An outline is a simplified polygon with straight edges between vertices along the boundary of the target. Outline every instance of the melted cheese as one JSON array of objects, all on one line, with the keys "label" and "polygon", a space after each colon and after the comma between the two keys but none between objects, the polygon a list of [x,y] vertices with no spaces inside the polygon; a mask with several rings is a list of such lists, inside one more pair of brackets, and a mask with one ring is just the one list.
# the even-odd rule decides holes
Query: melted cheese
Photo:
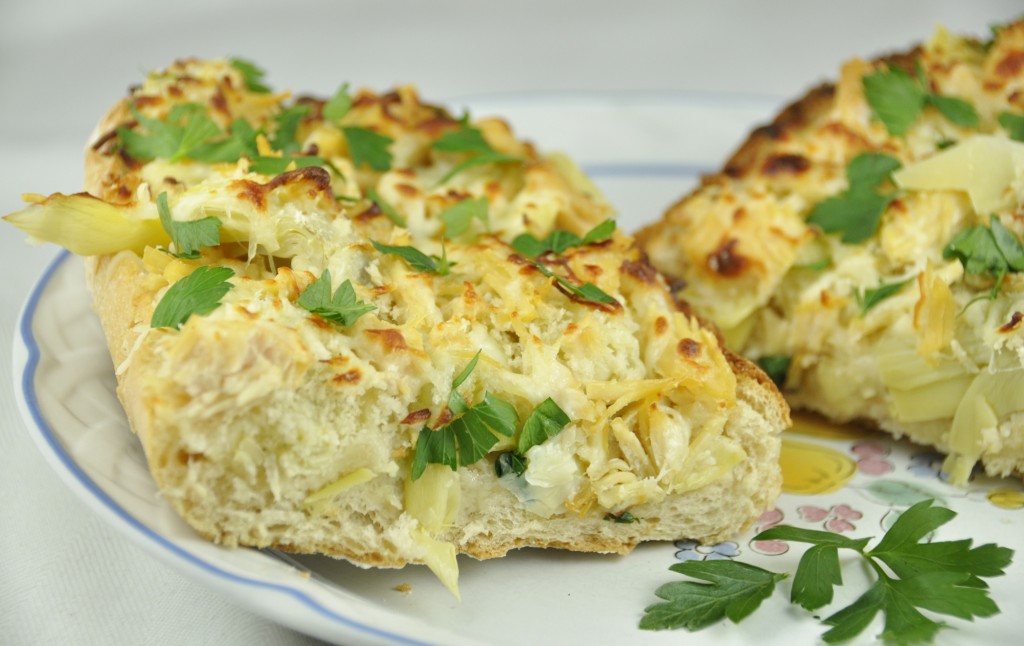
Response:
[{"label": "melted cheese", "polygon": [[[854,60],[844,66],[837,87],[817,89],[767,127],[757,131],[720,174],[710,178],[641,236],[647,253],[657,268],[686,281],[680,294],[720,325],[729,341],[748,356],[787,355],[794,357],[788,381],[791,401],[844,421],[864,417],[903,435],[930,428],[922,438],[960,456],[956,473],[962,477],[979,457],[994,454],[1002,444],[987,440],[994,425],[1024,410],[1000,389],[992,391],[999,404],[968,403],[981,389],[1021,368],[1022,333],[1017,312],[1024,311],[1020,274],[1008,275],[995,301],[985,298],[995,285],[991,276],[965,275],[959,260],[944,258],[943,249],[965,226],[987,225],[991,213],[1018,236],[1024,233],[1020,212],[1024,199],[1024,144],[1010,140],[998,120],[1002,112],[1024,113],[1024,21],[1001,27],[989,46],[939,30],[933,39],[911,55],[892,58],[892,65],[920,65],[933,93],[967,100],[979,113],[977,128],[957,125],[927,106],[902,137],[891,136],[874,114],[863,93],[863,77],[885,69],[889,62]],[[880,152],[896,157],[904,167],[893,175],[898,190],[873,237],[860,244],[843,244],[837,235],[825,235],[804,222],[816,204],[847,189],[845,170],[850,160],[863,152]],[[853,294],[913,278],[906,286],[862,315]],[[828,268],[808,269],[807,261],[828,259]],[[1012,460],[1024,465],[1024,452],[1018,442]]]}]

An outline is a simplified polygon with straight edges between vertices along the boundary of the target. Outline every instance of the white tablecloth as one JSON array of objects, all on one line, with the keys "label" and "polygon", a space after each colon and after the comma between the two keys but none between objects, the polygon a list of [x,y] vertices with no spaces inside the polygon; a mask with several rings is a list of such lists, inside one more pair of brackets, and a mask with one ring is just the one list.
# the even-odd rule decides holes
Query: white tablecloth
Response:
[{"label": "white tablecloth", "polygon": [[[841,61],[853,55],[870,56],[905,47],[930,35],[936,24],[985,36],[990,25],[1017,17],[1024,5],[1010,0],[809,2],[656,2],[521,0],[505,2],[450,0],[394,2],[355,0],[286,2],[261,0],[179,0],[159,3],[141,0],[0,0],[0,213],[18,210],[21,193],[75,192],[81,184],[81,147],[99,115],[147,70],[181,57],[235,55],[254,60],[267,70],[270,84],[323,95],[332,92],[342,80],[379,89],[413,81],[430,100],[455,101],[475,95],[543,90],[683,90],[791,97],[835,74]],[[316,641],[250,613],[150,556],[101,521],[57,478],[31,442],[14,400],[18,380],[4,367],[0,381],[0,644],[212,644],[304,644]],[[0,225],[0,255],[5,269],[0,284],[0,364],[11,366],[11,346],[20,306],[56,248],[27,246],[21,234],[5,224]]]}]

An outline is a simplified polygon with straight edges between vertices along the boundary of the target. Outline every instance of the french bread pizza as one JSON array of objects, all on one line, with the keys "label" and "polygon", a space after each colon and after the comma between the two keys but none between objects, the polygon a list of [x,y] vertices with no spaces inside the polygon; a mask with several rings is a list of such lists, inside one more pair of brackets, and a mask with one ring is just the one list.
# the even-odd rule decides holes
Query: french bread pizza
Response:
[{"label": "french bread pizza", "polygon": [[1024,21],[995,28],[989,40],[957,36],[940,28],[931,40],[904,53],[845,63],[837,83],[817,87],[753,133],[721,169],[637,235],[651,264],[686,284],[679,293],[720,327],[730,347],[773,371],[792,407],[813,410],[837,421],[858,420],[948,453],[944,469],[953,481],[964,483],[978,464],[993,476],[1024,473],[1024,217]]},{"label": "french bread pizza", "polygon": [[641,541],[689,538],[710,542],[737,534],[773,504],[780,488],[779,434],[789,421],[787,404],[763,371],[726,349],[716,330],[673,296],[664,278],[645,263],[633,239],[616,229],[611,207],[565,155],[542,155],[498,118],[472,120],[422,102],[409,86],[382,94],[342,86],[331,99],[293,98],[265,87],[259,70],[243,60],[184,60],[149,76],[101,120],[86,149],[84,194],[26,195],[27,207],[5,218],[36,239],[53,241],[84,257],[89,287],[109,345],[121,400],[162,496],[196,532],[216,543],[331,555],[365,566],[427,565],[457,594],[457,553],[485,560],[527,546],[625,554]]}]

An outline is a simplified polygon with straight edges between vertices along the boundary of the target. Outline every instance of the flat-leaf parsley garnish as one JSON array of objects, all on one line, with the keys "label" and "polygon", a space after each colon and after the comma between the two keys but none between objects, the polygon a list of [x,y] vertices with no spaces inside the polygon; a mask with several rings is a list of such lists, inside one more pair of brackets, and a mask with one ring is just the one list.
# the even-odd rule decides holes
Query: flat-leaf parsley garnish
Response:
[{"label": "flat-leaf parsley garnish", "polygon": [[230,65],[236,69],[242,74],[244,82],[248,90],[257,93],[268,93],[272,90],[267,86],[263,84],[262,79],[265,74],[264,70],[258,67],[250,61],[236,57],[229,60]]},{"label": "flat-leaf parsley garnish", "polygon": [[806,222],[817,226],[827,233],[839,233],[843,243],[854,244],[867,240],[875,234],[882,215],[896,195],[895,191],[879,192],[882,185],[901,164],[896,158],[880,153],[862,153],[850,161],[847,167],[848,188],[840,194],[826,199],[816,205],[808,217]]},{"label": "flat-leaf parsley garnish", "polygon": [[899,292],[915,278],[912,277],[907,279],[893,283],[881,284],[877,287],[864,290],[857,288],[853,289],[853,295],[858,307],[858,311],[862,316],[881,302]]},{"label": "flat-leaf parsley garnish", "polygon": [[987,274],[995,279],[995,283],[987,298],[992,299],[997,297],[1004,278],[1007,273],[1024,271],[1024,246],[1016,235],[1005,227],[996,214],[990,214],[990,227],[981,225],[968,227],[958,232],[943,250],[943,258],[947,260],[959,259],[967,274],[982,275]]},{"label": "flat-leaf parsley garnish", "polygon": [[364,164],[376,171],[382,172],[390,170],[393,157],[388,148],[394,139],[367,128],[354,126],[344,126],[342,130],[346,140],[353,163],[357,168]]},{"label": "flat-leaf parsley garnish", "polygon": [[483,458],[498,441],[500,437],[512,438],[520,420],[514,407],[509,403],[486,392],[481,400],[471,405],[458,393],[458,389],[475,368],[480,356],[479,351],[453,381],[448,406],[449,411],[456,417],[436,430],[425,426],[420,430],[416,444],[411,476],[414,481],[422,475],[428,464],[442,464],[448,466],[454,471],[460,466],[468,466]]},{"label": "flat-leaf parsley garnish", "polygon": [[443,152],[468,154],[468,157],[455,165],[439,180],[437,184],[445,184],[457,175],[475,166],[499,163],[520,163],[524,161],[521,157],[498,152],[487,142],[480,130],[468,125],[468,116],[463,118],[460,126],[457,130],[447,131],[430,145],[434,149]]},{"label": "flat-leaf parsley garnish", "polygon": [[528,258],[534,259],[548,252],[559,254],[570,248],[601,242],[611,238],[616,228],[615,220],[607,219],[594,227],[582,237],[572,232],[559,229],[555,230],[543,239],[539,239],[529,233],[520,234],[512,241],[512,247],[519,253]]},{"label": "flat-leaf parsley garnish", "polygon": [[[997,614],[1000,609],[989,596],[984,578],[1003,575],[1013,556],[1012,550],[992,544],[972,548],[972,539],[926,542],[927,537],[957,514],[926,499],[908,508],[873,548],[867,549],[870,538],[854,539],[833,532],[777,526],[760,533],[753,540],[779,540],[811,544],[800,560],[791,587],[791,602],[813,612],[833,602],[834,588],[843,582],[838,550],[845,549],[858,554],[876,577],[870,588],[848,606],[826,617],[823,623],[832,627],[821,636],[826,643],[844,642],[862,633],[880,612],[884,615],[884,627],[880,639],[900,643],[931,641],[947,624],[934,620],[922,611],[972,620]],[[685,628],[695,631],[727,617],[734,622],[744,619],[772,594],[776,584],[787,576],[733,560],[693,561],[672,565],[672,570],[706,582],[672,582],[659,587],[655,594],[665,601],[648,607],[639,626],[645,629]]]},{"label": "flat-leaf parsley garnish", "polygon": [[376,309],[375,305],[358,300],[353,286],[350,280],[345,280],[334,293],[332,298],[331,291],[332,287],[331,276],[329,269],[325,269],[321,276],[300,293],[298,304],[303,308],[328,320],[343,326],[350,326],[363,315]]},{"label": "flat-leaf parsley garnish", "polygon": [[211,266],[201,266],[185,277],[177,281],[167,289],[154,311],[151,321],[152,328],[169,327],[178,329],[193,315],[205,315],[218,307],[221,299],[234,286],[228,281],[234,274],[233,270],[227,267]]},{"label": "flat-leaf parsley garnish", "polygon": [[931,92],[922,68],[918,65],[916,77],[896,66],[864,76],[862,82],[865,96],[875,115],[885,126],[890,135],[902,136],[917,119],[925,107],[929,105],[936,108],[950,121],[959,126],[976,128],[978,124],[978,114],[971,104],[959,98],[941,95]]},{"label": "flat-leaf parsley garnish", "polygon": [[446,254],[439,257],[427,255],[414,247],[406,245],[388,245],[372,241],[371,242],[375,249],[384,255],[395,255],[403,259],[412,269],[422,272],[433,273],[439,275],[448,275],[451,265],[448,261]]},{"label": "flat-leaf parsley garnish", "polygon": [[222,225],[221,221],[214,217],[206,217],[198,220],[186,221],[176,221],[172,219],[166,193],[162,192],[157,196],[156,203],[158,212],[162,226],[170,236],[175,247],[177,256],[181,258],[196,259],[200,257],[199,251],[203,246],[212,247],[219,245],[220,241],[219,231]]}]

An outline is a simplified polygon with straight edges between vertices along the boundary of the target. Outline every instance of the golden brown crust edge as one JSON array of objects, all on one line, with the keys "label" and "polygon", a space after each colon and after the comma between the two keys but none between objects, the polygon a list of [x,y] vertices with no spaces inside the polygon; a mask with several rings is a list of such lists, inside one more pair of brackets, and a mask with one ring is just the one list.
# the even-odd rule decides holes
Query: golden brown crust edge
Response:
[{"label": "golden brown crust edge", "polygon": [[[174,458],[165,454],[166,448],[153,434],[154,425],[141,401],[142,388],[138,370],[133,365],[140,356],[123,366],[140,334],[144,333],[152,308],[154,293],[144,286],[144,271],[139,257],[127,251],[116,255],[85,258],[88,285],[94,297],[94,307],[101,321],[115,367],[119,369],[117,393],[127,413],[132,430],[138,435],[146,453],[152,475],[161,488],[159,461]],[[126,100],[122,100],[105,115],[91,137],[85,156],[86,176],[84,188],[92,194],[112,202],[129,201],[138,185],[131,185],[130,162],[118,155],[103,154],[101,150],[107,145],[107,133],[131,121]],[[631,551],[643,538],[580,536],[576,539],[527,541],[517,538],[470,542],[459,546],[459,551],[478,559],[496,558],[518,547],[549,547],[576,551],[625,554]],[[750,386],[766,395],[762,401],[748,402],[776,432],[788,424],[788,407],[773,383],[755,365],[726,350],[726,358],[737,378],[737,387],[749,390]],[[406,563],[376,552],[351,552],[328,545],[294,545],[282,543],[261,546],[291,551],[324,554],[345,558],[362,565],[385,567],[400,567]],[[781,482],[781,475],[776,482],[764,482],[755,504],[768,507],[777,495]],[[701,318],[701,325],[712,330],[721,342],[717,328]],[[688,313],[693,313],[683,302],[679,307]],[[183,516],[188,510],[177,509]],[[747,522],[746,527],[755,520],[756,516]],[[207,534],[206,539],[217,540]]]}]

